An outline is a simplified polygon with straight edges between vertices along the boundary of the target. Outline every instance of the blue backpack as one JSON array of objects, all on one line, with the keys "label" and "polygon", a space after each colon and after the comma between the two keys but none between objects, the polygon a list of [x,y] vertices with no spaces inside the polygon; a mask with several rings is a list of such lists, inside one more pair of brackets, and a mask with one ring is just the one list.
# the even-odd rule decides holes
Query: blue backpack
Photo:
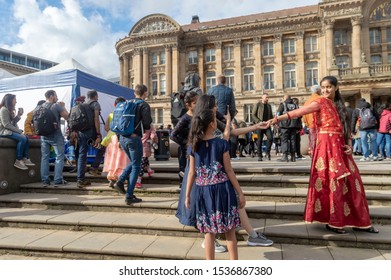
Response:
[{"label": "blue backpack", "polygon": [[118,103],[115,108],[113,114],[113,118],[110,124],[110,130],[117,134],[125,136],[131,135],[135,130],[135,129],[139,124],[135,125],[136,113],[137,106],[144,100],[138,100],[135,99],[127,101]]}]

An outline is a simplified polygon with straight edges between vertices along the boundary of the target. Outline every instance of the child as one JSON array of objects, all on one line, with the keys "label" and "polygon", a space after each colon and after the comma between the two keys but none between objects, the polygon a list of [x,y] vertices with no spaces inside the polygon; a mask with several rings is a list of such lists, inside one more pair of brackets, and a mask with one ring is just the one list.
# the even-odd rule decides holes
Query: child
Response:
[{"label": "child", "polygon": [[[238,209],[245,206],[246,201],[230,162],[229,145],[226,140],[215,138],[214,133],[217,128],[216,115],[214,111],[210,109],[205,109],[199,113],[199,115],[193,117],[189,139],[191,145],[191,149],[189,171],[186,189],[186,199],[185,204],[187,208],[190,208],[190,195],[193,184],[195,182],[194,188],[196,221],[196,225],[200,232],[205,233],[205,243],[206,259],[210,260],[215,258],[215,235],[218,233],[225,233],[230,260],[238,259],[238,253],[235,229],[240,226],[240,221]],[[227,116],[227,125],[228,127],[231,119]]]},{"label": "child", "polygon": [[170,138],[179,145],[178,152],[178,157],[180,180],[180,186],[183,179],[183,175],[185,171],[186,167],[186,163],[187,151],[186,153],[188,137],[190,129],[191,122],[193,115],[193,111],[195,108],[197,101],[199,95],[194,91],[190,91],[185,94],[184,101],[186,106],[188,110],[181,118],[175,127],[170,136]]},{"label": "child", "polygon": [[142,139],[143,147],[143,151],[142,166],[135,187],[139,189],[143,187],[142,184],[142,178],[144,174],[144,172],[148,172],[147,173],[150,178],[154,172],[155,171],[150,168],[149,158],[151,155],[151,146],[152,142],[157,144],[158,140],[157,135],[155,130],[152,126],[151,129],[145,131],[143,136]]}]

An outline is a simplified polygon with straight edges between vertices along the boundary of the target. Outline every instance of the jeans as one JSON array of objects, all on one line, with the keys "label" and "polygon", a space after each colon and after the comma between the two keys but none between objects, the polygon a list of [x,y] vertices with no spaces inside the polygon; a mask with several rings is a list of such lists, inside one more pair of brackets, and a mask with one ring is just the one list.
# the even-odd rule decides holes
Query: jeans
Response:
[{"label": "jeans", "polygon": [[21,160],[24,158],[29,158],[29,144],[28,137],[25,135],[13,132],[12,133],[11,135],[1,135],[0,138],[8,138],[16,141],[17,142],[16,151],[16,158],[17,160]]},{"label": "jeans", "polygon": [[79,155],[77,163],[77,180],[82,182],[85,178],[86,165],[87,161],[88,145],[88,140],[92,139],[93,141],[96,137],[96,133],[94,128],[91,128],[85,131],[79,131],[78,134],[78,145]]},{"label": "jeans", "polygon": [[355,138],[354,141],[353,152],[363,153],[362,152],[361,138]]},{"label": "jeans", "polygon": [[120,136],[120,144],[130,161],[129,165],[123,171],[119,178],[119,181],[123,182],[128,178],[128,186],[127,191],[125,197],[130,198],[133,196],[134,190],[139,173],[140,173],[143,153],[143,148],[142,144],[141,137],[138,136],[134,137],[128,137]]},{"label": "jeans", "polygon": [[[360,131],[360,135],[362,146],[363,152],[363,156],[367,158],[368,157],[369,157],[371,151],[373,157],[377,157],[378,155],[378,147],[376,137],[377,139],[377,130],[375,129],[367,129],[369,130],[364,130]],[[369,147],[369,141],[370,139],[371,145],[371,150]]]},{"label": "jeans", "polygon": [[64,138],[60,130],[56,130],[52,135],[48,136],[42,136],[41,139],[41,178],[42,182],[46,183],[50,183],[49,172],[49,168],[50,148],[53,147],[56,154],[55,166],[54,175],[54,183],[61,183],[63,179],[62,172],[63,174],[64,160],[64,153],[65,149]]},{"label": "jeans", "polygon": [[381,157],[382,155],[385,159],[385,157],[390,157],[391,155],[391,134],[387,133],[379,133],[378,131],[377,136],[377,144],[379,147]]},{"label": "jeans", "polygon": [[258,137],[257,144],[258,153],[258,157],[262,158],[263,154],[262,153],[262,146],[264,135],[266,134],[267,139],[266,144],[266,154],[270,154],[272,144],[273,140],[273,136],[272,132],[270,128],[263,130],[257,130]]}]

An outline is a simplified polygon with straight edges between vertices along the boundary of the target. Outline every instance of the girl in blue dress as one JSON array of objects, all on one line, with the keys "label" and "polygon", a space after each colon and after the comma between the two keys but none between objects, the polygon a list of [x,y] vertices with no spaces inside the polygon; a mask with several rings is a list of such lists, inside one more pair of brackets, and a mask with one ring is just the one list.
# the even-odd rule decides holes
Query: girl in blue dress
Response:
[{"label": "girl in blue dress", "polygon": [[216,115],[214,111],[209,109],[205,109],[198,115],[193,117],[189,139],[191,150],[189,157],[189,171],[187,181],[185,206],[190,209],[190,195],[195,196],[191,199],[195,202],[195,210],[196,226],[199,231],[205,234],[205,249],[206,259],[210,260],[215,258],[215,235],[218,233],[225,233],[230,260],[234,260],[238,259],[238,253],[235,229],[240,226],[240,221],[238,209],[245,206],[246,201],[230,162],[229,145],[227,141],[222,139],[216,138],[214,134],[217,128]]}]

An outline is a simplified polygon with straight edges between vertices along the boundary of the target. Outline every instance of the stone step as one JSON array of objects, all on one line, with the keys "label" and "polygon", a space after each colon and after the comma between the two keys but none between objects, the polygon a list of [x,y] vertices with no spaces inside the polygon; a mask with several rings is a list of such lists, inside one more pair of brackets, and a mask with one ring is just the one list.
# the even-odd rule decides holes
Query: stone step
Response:
[{"label": "stone step", "polygon": [[[39,229],[5,228],[0,228],[0,259],[10,260],[21,259],[89,259],[93,260],[112,259],[122,260],[127,259],[166,259],[191,260],[204,259],[204,251],[201,247],[202,238],[157,236],[122,233],[94,232]],[[381,260],[390,259],[391,251],[386,249],[366,248],[354,248],[338,247],[334,245],[304,245],[277,243],[270,247],[250,247],[243,241],[238,241],[239,259],[246,260],[306,260],[310,259],[317,260],[343,260],[347,259],[354,260],[365,260],[374,259]],[[216,254],[216,259],[223,260],[228,260],[228,252]],[[225,241],[220,241],[221,245],[225,245]]]},{"label": "stone step", "polygon": [[[124,197],[118,194],[106,195],[78,195],[51,193],[15,193],[0,196],[0,207],[18,207],[44,209],[63,210],[95,211],[110,212],[117,212],[150,213],[154,213],[174,215],[176,211],[178,203],[178,199],[173,197],[145,196],[140,193],[139,197],[143,197],[143,202],[134,204],[129,206],[124,203]],[[290,202],[266,201],[250,201],[246,202],[246,210],[250,218],[271,218],[295,220],[302,220],[304,209],[304,203]],[[375,205],[369,205],[371,218],[373,223],[391,224],[391,206]]]},{"label": "stone step", "polygon": [[[258,186],[251,186],[241,185],[242,188],[248,201],[264,201],[287,202],[305,203],[307,194],[307,187],[294,187],[271,186],[265,187],[263,183]],[[27,193],[52,193],[63,194],[86,195],[112,195],[116,193],[113,189],[109,188],[107,182],[95,182],[90,186],[82,189],[76,188],[74,182],[70,182],[69,185],[58,187],[43,187],[41,183],[35,183],[25,184],[21,186],[21,191]],[[177,185],[167,184],[156,184],[152,183],[143,184],[143,189],[135,189],[136,195],[180,198],[179,197],[180,190]],[[391,190],[375,189],[367,189],[366,194],[369,205],[378,205],[391,206]]]},{"label": "stone step", "polygon": [[[34,232],[41,230],[66,232],[70,235],[76,233],[77,238],[93,233],[98,234],[103,233],[134,236],[135,239],[151,239],[151,237],[167,237],[181,239],[202,239],[203,235],[197,232],[194,228],[181,225],[173,215],[130,213],[110,213],[91,211],[42,210],[31,208],[0,208],[0,219],[2,227],[0,229],[0,249],[6,249],[8,243],[3,241],[4,235],[11,231],[6,229],[30,229]],[[362,248],[391,249],[391,241],[389,237],[391,233],[391,225],[374,225],[380,230],[380,234],[370,234],[347,229],[348,234],[342,235],[334,234],[328,231],[320,224],[307,224],[301,221],[291,221],[267,218],[268,219],[254,219],[250,220],[256,231],[262,232],[276,243],[285,243],[302,245],[335,246],[355,248]],[[244,230],[237,230],[238,241],[244,241],[248,238]],[[48,246],[45,240],[40,240],[40,244]],[[72,241],[67,239],[60,241],[68,244]]]},{"label": "stone step", "polygon": [[[278,174],[248,173],[238,174],[236,176],[239,182],[243,186],[256,186],[267,187],[290,188],[307,188],[309,181],[309,174],[298,175],[288,174],[282,175]],[[378,190],[391,190],[391,176],[375,176],[363,175],[362,179],[365,189]],[[169,172],[156,172],[152,177],[144,176],[143,180],[143,184],[151,184],[162,185],[171,184],[179,187],[179,176]],[[86,178],[93,182],[104,183],[108,182],[106,178],[106,173],[102,173],[102,175],[91,175],[87,173]],[[73,173],[64,173],[64,179],[71,182],[75,182],[77,179],[77,175]]]}]

